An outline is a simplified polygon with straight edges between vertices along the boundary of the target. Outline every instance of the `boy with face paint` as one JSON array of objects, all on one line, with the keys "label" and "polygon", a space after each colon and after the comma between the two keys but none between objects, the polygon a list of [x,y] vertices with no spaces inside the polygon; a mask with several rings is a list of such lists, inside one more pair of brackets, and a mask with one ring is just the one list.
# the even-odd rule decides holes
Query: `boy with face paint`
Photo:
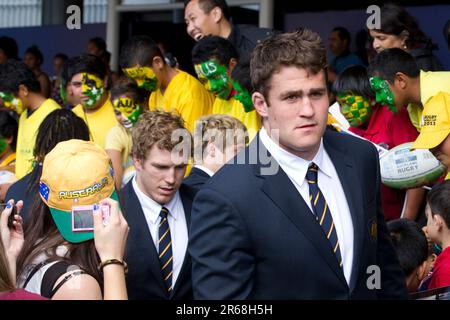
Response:
[{"label": "boy with face paint", "polygon": [[408,111],[411,121],[420,133],[423,109],[430,100],[440,91],[450,93],[450,72],[426,72],[419,69],[413,57],[408,53],[403,50],[396,48],[392,49],[386,49],[377,54],[369,66],[369,73],[374,90],[379,94],[379,98],[389,103],[393,109],[398,110],[408,105]]},{"label": "boy with face paint", "polygon": [[45,98],[40,91],[40,84],[33,72],[27,68],[24,63],[12,60],[8,60],[8,62],[0,66],[0,98],[3,102],[4,106],[12,109],[20,115],[18,132],[17,136],[16,163],[15,173],[18,180],[32,170],[33,163],[33,153],[37,131],[39,126],[48,114],[61,107],[53,100]]},{"label": "boy with face paint", "polygon": [[149,92],[150,96],[148,102],[148,106],[151,111],[158,109],[168,112],[175,112],[182,116],[186,124],[187,130],[193,131],[196,120],[204,115],[210,114],[214,97],[206,91],[199,81],[187,73],[178,69],[172,67],[166,63],[163,55],[156,42],[146,36],[135,36],[127,41],[122,47],[120,55],[120,65],[123,71],[127,76],[135,81],[138,87]]},{"label": "boy with face paint", "polygon": [[68,95],[73,96],[74,100],[78,100],[80,103],[72,109],[75,114],[85,120],[92,135],[91,139],[104,149],[107,134],[111,128],[118,124],[111,101],[109,99],[110,92],[107,88],[107,71],[104,64],[101,59],[93,55],[88,54],[84,54],[71,59],[67,63],[68,72],[67,77],[70,84],[68,87]]},{"label": "boy with face paint", "polygon": [[[387,104],[389,101],[383,93],[373,92],[367,76],[366,68],[362,66],[354,66],[346,69],[339,75],[334,84],[334,89],[341,112],[348,121],[350,125],[349,130],[368,140],[385,148],[390,149],[403,143],[414,141],[418,135],[417,131],[411,123],[408,116],[407,110],[403,108],[394,113]],[[399,218],[401,214],[405,197],[405,191],[391,188],[381,184],[381,201],[385,217],[387,221]],[[415,220],[422,200],[424,196],[422,189],[408,189],[408,199],[406,205],[405,217]],[[381,94],[384,99],[379,99]]]},{"label": "boy with face paint", "polygon": [[115,84],[111,91],[111,99],[116,117],[119,124],[110,129],[106,139],[105,149],[112,161],[112,165],[114,170],[114,178],[117,191],[128,182],[135,175],[135,169],[133,164],[133,160],[131,156],[132,140],[131,132],[133,127],[137,122],[142,112],[145,101],[143,94],[137,86],[134,81],[126,77],[121,77]]},{"label": "boy with face paint", "polygon": [[[261,119],[257,112],[254,110],[250,92],[250,73],[248,65],[238,65],[238,53],[232,44],[227,40],[217,36],[207,36],[197,42],[192,51],[192,60],[198,77],[208,91],[212,92],[216,97],[213,107],[212,114],[224,114],[232,116],[241,121],[248,129],[250,142],[254,138],[261,127]],[[235,79],[231,78],[235,68],[238,68]]]}]

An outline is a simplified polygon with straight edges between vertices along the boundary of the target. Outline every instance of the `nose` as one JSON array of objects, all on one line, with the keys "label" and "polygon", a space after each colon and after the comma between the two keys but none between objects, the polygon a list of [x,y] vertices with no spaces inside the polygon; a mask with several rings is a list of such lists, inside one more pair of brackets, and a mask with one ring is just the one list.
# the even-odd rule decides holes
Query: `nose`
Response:
[{"label": "nose", "polygon": [[173,167],[168,170],[166,175],[165,178],[165,182],[170,185],[171,185],[175,184],[176,178],[176,172],[175,167]]},{"label": "nose", "polygon": [[374,39],[373,42],[372,47],[373,45],[374,50],[378,51],[380,48],[380,44],[378,40],[376,39]]},{"label": "nose", "polygon": [[300,110],[300,116],[309,118],[314,116],[315,113],[314,108],[309,97],[304,97],[303,100]]}]

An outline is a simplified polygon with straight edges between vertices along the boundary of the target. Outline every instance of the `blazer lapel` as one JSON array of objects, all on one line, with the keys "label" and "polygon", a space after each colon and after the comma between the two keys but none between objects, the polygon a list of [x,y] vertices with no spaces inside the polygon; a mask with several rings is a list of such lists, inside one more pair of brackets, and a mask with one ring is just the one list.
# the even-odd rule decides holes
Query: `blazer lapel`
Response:
[{"label": "blazer lapel", "polygon": [[154,244],[141,206],[130,180],[129,186],[128,203],[127,209],[130,209],[127,213],[128,218],[127,221],[131,229],[136,236],[133,240],[136,240],[129,245],[133,247],[134,254],[143,255],[145,265],[141,266],[139,267],[146,269],[146,265],[150,269],[159,286],[163,292],[167,293],[167,290],[163,281],[162,274],[159,261],[159,257]]},{"label": "blazer lapel", "polygon": [[[347,286],[347,282],[329,243],[322,229],[316,220],[313,214],[293,184],[284,171],[280,167],[277,173],[273,175],[261,175],[260,171],[262,164],[255,165],[255,174],[265,179],[261,189],[288,218],[305,236],[313,245],[339,279]],[[260,147],[265,149],[262,143]]]},{"label": "blazer lapel", "polygon": [[330,143],[331,137],[325,135],[324,142],[324,146],[333,163],[337,172],[344,191],[351,215],[353,224],[354,234],[353,262],[350,286],[350,290],[353,290],[360,271],[360,258],[362,254],[364,234],[364,223],[362,195],[361,187],[358,179],[353,178],[355,175],[355,164],[353,158],[348,155],[351,153],[339,148],[337,143]]}]

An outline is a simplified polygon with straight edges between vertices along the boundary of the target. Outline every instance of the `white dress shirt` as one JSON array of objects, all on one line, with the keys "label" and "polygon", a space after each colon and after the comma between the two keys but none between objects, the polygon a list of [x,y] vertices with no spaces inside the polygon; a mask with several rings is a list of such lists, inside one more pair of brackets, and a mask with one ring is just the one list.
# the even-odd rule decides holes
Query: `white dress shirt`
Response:
[{"label": "white dress shirt", "polygon": [[[172,263],[173,267],[172,286],[174,287],[185,257],[188,241],[188,233],[186,219],[183,204],[178,190],[172,200],[163,206],[169,210],[168,219],[172,244],[172,250],[173,258]],[[136,181],[136,177],[134,177],[132,181],[133,188],[138,198],[144,214],[156,251],[159,252],[158,240],[159,238],[159,225],[161,220],[160,213],[162,206],[149,197],[141,191]]]},{"label": "white dress shirt", "polygon": [[350,283],[353,259],[354,233],[353,225],[350,211],[344,191],[335,168],[329,156],[323,146],[323,139],[321,140],[319,149],[312,161],[308,161],[293,154],[283,149],[271,139],[263,127],[260,131],[260,140],[290,179],[314,215],[309,198],[309,186],[305,178],[308,169],[311,162],[313,162],[319,167],[318,176],[318,185],[325,198],[331,213],[333,219],[340,245],[340,249],[343,262],[343,271],[348,284]]}]

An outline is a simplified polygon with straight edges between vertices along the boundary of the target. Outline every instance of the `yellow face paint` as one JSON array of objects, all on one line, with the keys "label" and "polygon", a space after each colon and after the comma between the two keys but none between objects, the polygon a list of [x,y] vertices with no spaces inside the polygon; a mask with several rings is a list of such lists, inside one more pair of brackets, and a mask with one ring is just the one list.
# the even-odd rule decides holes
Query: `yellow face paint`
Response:
[{"label": "yellow face paint", "polygon": [[104,92],[104,84],[103,80],[92,74],[86,73],[82,73],[82,93],[88,97],[88,99],[81,102],[87,108],[93,108],[100,99]]},{"label": "yellow face paint", "polygon": [[136,67],[132,68],[124,68],[123,71],[127,76],[136,81],[137,87],[150,91],[155,91],[157,87],[157,78],[153,70],[149,67]]},{"label": "yellow face paint", "polygon": [[121,122],[124,127],[128,129],[132,127],[137,121],[139,117],[142,112],[142,107],[138,104],[136,104],[134,100],[126,97],[116,99],[112,102],[116,113],[120,113],[124,116],[126,120]]},{"label": "yellow face paint", "polygon": [[24,110],[26,108],[24,108],[22,100],[19,98],[14,97],[14,95],[10,93],[0,92],[0,98],[2,99],[4,107],[11,109],[15,111],[20,115]]}]

